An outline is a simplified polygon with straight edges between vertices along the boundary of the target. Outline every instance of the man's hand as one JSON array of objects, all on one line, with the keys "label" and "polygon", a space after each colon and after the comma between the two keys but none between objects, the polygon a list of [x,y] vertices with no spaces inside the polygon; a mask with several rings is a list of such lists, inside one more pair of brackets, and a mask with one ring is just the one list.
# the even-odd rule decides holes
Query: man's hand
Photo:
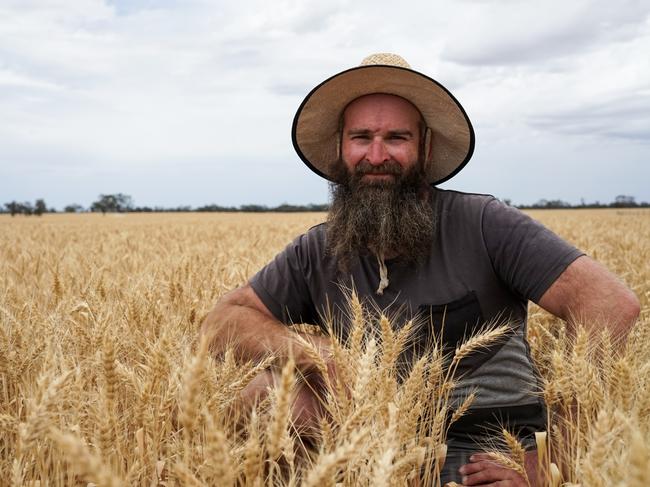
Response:
[{"label": "man's hand", "polygon": [[512,469],[503,466],[495,462],[493,458],[487,453],[478,453],[470,456],[470,463],[463,465],[459,470],[462,476],[462,486],[469,486],[500,487],[529,487],[530,485],[526,479],[519,473]]}]

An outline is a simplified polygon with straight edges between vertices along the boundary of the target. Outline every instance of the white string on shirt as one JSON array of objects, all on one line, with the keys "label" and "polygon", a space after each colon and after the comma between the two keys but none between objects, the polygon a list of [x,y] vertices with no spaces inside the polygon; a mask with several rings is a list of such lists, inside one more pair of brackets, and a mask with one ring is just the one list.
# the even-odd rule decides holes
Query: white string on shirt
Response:
[{"label": "white string on shirt", "polygon": [[376,254],[379,267],[380,280],[379,285],[375,293],[382,296],[384,290],[389,284],[387,267],[385,263],[383,253]]}]

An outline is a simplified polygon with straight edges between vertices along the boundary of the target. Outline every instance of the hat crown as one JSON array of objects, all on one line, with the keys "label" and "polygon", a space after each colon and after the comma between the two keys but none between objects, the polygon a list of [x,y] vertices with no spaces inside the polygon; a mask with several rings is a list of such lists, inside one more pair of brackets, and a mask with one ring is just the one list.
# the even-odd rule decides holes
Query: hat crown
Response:
[{"label": "hat crown", "polygon": [[360,66],[379,65],[386,65],[399,67],[406,68],[410,69],[411,67],[402,57],[396,54],[390,53],[376,53],[368,56],[363,59]]}]

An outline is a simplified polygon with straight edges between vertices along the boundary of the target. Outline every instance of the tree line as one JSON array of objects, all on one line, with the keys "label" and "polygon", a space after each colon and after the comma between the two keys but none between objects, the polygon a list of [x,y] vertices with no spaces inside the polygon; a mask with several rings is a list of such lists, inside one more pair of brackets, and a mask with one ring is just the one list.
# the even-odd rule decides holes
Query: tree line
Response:
[{"label": "tree line", "polygon": [[[248,204],[237,206],[224,206],[212,204],[192,208],[191,206],[163,207],[136,206],[131,196],[121,193],[114,194],[100,194],[97,199],[88,208],[76,203],[66,205],[62,211],[66,213],[95,212],[101,213],[152,212],[323,212],[329,209],[329,204],[292,205],[284,203],[277,206],[271,206],[255,204]],[[550,200],[542,199],[531,205],[513,205],[510,199],[504,199],[503,203],[523,209],[551,209],[574,208],[643,208],[650,207],[650,203],[644,202],[637,203],[635,197],[627,195],[618,195],[613,202],[607,203],[593,202],[588,204],[583,200],[576,206],[562,200]],[[18,214],[39,216],[45,213],[57,213],[56,209],[52,207],[48,208],[44,199],[38,199],[33,203],[12,201],[4,204],[0,209],[0,213],[8,213],[14,216]]]},{"label": "tree line", "polygon": [[[589,203],[585,202],[582,198],[580,204],[574,205],[559,199],[551,200],[542,199],[531,205],[515,205],[521,209],[549,209],[578,208],[643,208],[650,207],[650,203],[644,201],[639,203],[634,196],[624,195],[618,195],[613,202],[606,203],[602,203],[598,201]],[[510,200],[503,200],[508,204],[510,204]]]},{"label": "tree line", "polygon": [[[271,206],[255,204],[248,204],[237,206],[223,206],[215,204],[206,205],[193,208],[187,205],[175,207],[147,206],[135,206],[132,196],[121,193],[114,194],[100,194],[97,199],[88,208],[76,203],[68,204],[63,208],[63,212],[68,213],[95,212],[105,213],[150,212],[319,212],[328,210],[329,204],[292,205],[284,203],[278,206]],[[0,207],[0,213],[9,213],[13,216],[18,214],[39,216],[45,213],[57,213],[56,208],[48,208],[43,199],[38,199],[33,205],[29,202],[22,202],[12,201],[4,204],[4,207]]]}]

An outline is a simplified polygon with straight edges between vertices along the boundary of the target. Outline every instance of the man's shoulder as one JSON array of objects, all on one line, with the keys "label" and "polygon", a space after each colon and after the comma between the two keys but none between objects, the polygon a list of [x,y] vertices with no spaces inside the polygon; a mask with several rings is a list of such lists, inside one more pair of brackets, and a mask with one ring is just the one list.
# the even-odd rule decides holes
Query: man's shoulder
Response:
[{"label": "man's shoulder", "polygon": [[326,222],[322,222],[320,223],[315,225],[309,228],[305,233],[306,234],[310,233],[317,234],[322,234],[325,232],[326,226]]},{"label": "man's shoulder", "polygon": [[315,250],[320,250],[325,247],[326,235],[326,223],[324,222],[313,226],[303,233],[297,236],[293,242],[293,245],[306,249]]},{"label": "man's shoulder", "polygon": [[311,227],[304,233],[299,236],[304,237],[310,240],[316,240],[321,241],[325,239],[326,233],[326,222],[322,222]]},{"label": "man's shoulder", "polygon": [[494,195],[483,193],[477,193],[467,192],[451,189],[442,189],[437,187],[433,187],[434,192],[438,198],[444,201],[456,201],[468,204],[484,202],[488,202],[497,199]]},{"label": "man's shoulder", "polygon": [[435,204],[441,212],[464,213],[462,214],[473,213],[482,213],[485,208],[492,202],[498,202],[497,198],[490,194],[471,193],[448,189],[442,189],[434,187],[434,191],[433,195]]}]

